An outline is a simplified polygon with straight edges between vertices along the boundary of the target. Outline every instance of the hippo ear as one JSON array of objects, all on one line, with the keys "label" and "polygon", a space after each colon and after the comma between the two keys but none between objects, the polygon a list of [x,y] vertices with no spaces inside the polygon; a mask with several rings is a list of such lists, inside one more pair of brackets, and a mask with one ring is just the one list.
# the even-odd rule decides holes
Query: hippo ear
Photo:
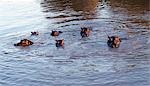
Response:
[{"label": "hippo ear", "polygon": [[14,46],[17,46],[17,44],[14,44]]},{"label": "hippo ear", "polygon": [[110,36],[109,40],[113,41],[115,40],[111,37]]},{"label": "hippo ear", "polygon": [[30,43],[31,45],[34,44],[32,41]]},{"label": "hippo ear", "polygon": [[25,40],[21,40],[20,42],[24,41]]},{"label": "hippo ear", "polygon": [[29,40],[30,43],[34,43],[33,42]]},{"label": "hippo ear", "polygon": [[64,33],[61,31],[59,31],[59,33]]},{"label": "hippo ear", "polygon": [[122,41],[119,37],[120,42],[122,42]]},{"label": "hippo ear", "polygon": [[14,44],[14,46],[20,46],[20,43],[16,43],[18,44]]}]

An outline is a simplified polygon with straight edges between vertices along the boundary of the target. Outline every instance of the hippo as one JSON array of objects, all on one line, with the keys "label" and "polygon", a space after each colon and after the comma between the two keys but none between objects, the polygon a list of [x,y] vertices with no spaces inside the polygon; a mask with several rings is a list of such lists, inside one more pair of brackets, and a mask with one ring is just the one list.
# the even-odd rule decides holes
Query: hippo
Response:
[{"label": "hippo", "polygon": [[23,46],[24,47],[29,46],[33,44],[33,42],[27,39],[24,39],[22,40],[18,43],[13,45],[16,46]]},{"label": "hippo", "polygon": [[64,39],[60,40],[56,40],[56,47],[64,47]]},{"label": "hippo", "polygon": [[80,33],[83,39],[84,36],[85,37],[89,37],[90,34],[92,30],[89,28],[84,28],[86,27],[82,28],[81,27],[81,32]]},{"label": "hippo", "polygon": [[110,36],[112,37],[108,36],[108,38],[107,45],[112,48],[119,48],[121,42],[121,38],[118,36]]},{"label": "hippo", "polygon": [[31,31],[31,35],[39,35],[39,32],[34,32],[36,31],[32,32]]},{"label": "hippo", "polygon": [[52,29],[51,36],[59,36],[60,33],[64,33],[61,31],[53,31]]}]

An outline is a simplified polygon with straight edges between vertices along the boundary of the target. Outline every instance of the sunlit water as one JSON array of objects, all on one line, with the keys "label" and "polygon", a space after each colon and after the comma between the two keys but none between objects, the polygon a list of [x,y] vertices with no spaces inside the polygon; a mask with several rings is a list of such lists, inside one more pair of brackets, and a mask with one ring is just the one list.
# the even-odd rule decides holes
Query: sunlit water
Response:
[{"label": "sunlit water", "polygon": [[[0,86],[149,86],[150,84],[150,27],[150,19],[149,0],[105,0],[101,1],[97,0],[42,0],[44,1],[36,0],[0,0],[0,66]],[[107,43],[107,37],[106,32],[110,35],[118,35],[123,39],[121,45],[118,49],[114,49],[108,48]],[[55,42],[55,38],[51,37],[50,34],[51,30],[60,30],[64,32],[57,39],[65,39],[65,49],[55,47]],[[13,44],[18,42],[23,38],[27,38],[35,42],[33,46],[27,47],[14,47]],[[81,38],[80,33],[81,27],[89,27],[93,30],[91,35],[87,38]],[[38,36],[30,36],[30,31],[39,31],[40,35]]]}]

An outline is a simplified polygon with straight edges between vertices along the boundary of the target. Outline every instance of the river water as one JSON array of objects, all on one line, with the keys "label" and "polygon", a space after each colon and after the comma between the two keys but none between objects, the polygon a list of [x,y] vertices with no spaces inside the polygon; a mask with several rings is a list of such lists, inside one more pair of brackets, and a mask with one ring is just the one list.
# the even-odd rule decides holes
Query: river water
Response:
[{"label": "river water", "polygon": [[[150,13],[149,0],[81,0],[0,0],[0,67],[0,86],[150,86],[150,19]],[[106,32],[110,35],[118,35],[123,39],[120,47],[116,49],[112,49],[107,46],[107,37]],[[64,32],[58,37],[56,39],[65,39],[65,48],[55,48],[55,38],[50,36],[51,30],[60,30]],[[18,42],[25,38],[34,41],[34,45],[27,47],[14,47],[13,44]],[[81,27],[88,27],[92,28],[92,34],[87,38],[81,38],[80,33]],[[30,36],[30,31],[38,31],[40,34],[37,36]]]}]

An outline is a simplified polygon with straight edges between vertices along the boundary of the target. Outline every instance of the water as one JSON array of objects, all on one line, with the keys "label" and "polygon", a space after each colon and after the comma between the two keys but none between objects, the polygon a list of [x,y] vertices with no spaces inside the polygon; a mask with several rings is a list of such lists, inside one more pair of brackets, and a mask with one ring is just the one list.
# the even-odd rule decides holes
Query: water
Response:
[{"label": "water", "polygon": [[[97,0],[0,0],[0,66],[0,86],[149,86],[150,84],[150,28],[150,19],[149,0],[105,0],[101,1]],[[110,35],[118,35],[124,39],[118,49],[114,49],[108,48],[107,43],[107,37],[105,33],[106,32]],[[56,39],[65,39],[65,49],[60,48],[58,50],[55,46],[55,38],[51,37],[50,34],[51,30],[60,30],[64,32]],[[35,42],[35,44],[29,47],[14,47],[13,44],[19,42],[22,38],[27,38]],[[81,27],[89,27],[93,29],[92,34],[87,38],[82,39],[80,35],[80,31]],[[37,36],[30,36],[30,31],[39,31],[41,35]]]}]

